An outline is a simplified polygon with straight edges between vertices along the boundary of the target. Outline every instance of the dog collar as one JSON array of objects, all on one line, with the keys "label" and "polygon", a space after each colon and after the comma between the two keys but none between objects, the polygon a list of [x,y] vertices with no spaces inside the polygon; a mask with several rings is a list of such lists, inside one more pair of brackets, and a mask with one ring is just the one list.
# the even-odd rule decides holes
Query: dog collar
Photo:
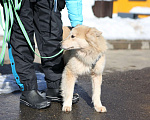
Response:
[{"label": "dog collar", "polygon": [[92,65],[92,69],[94,69],[96,65],[96,64],[101,57],[101,55],[98,56],[98,57]]}]

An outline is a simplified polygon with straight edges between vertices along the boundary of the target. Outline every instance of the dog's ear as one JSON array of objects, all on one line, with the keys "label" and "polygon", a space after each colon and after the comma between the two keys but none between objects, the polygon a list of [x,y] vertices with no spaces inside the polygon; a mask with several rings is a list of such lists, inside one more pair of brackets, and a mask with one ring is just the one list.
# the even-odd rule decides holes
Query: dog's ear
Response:
[{"label": "dog's ear", "polygon": [[65,26],[63,28],[63,40],[64,40],[69,36],[71,29],[70,31],[69,27]]},{"label": "dog's ear", "polygon": [[95,28],[89,28],[86,35],[88,37],[89,36],[100,37],[102,33],[102,32],[98,30]]}]

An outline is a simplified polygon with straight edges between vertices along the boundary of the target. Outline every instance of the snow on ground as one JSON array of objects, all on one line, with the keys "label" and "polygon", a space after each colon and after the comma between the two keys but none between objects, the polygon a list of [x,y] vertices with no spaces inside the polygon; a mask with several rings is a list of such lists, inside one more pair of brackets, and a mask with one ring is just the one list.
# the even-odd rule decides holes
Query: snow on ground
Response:
[{"label": "snow on ground", "polygon": [[[9,93],[20,90],[17,84],[16,83],[14,76],[11,74],[7,75],[1,75],[0,78],[0,94],[5,93]],[[46,88],[46,83],[44,79],[44,77],[45,77],[43,73],[41,73],[37,72],[36,75],[38,80],[37,81],[38,85],[38,89],[41,90],[45,90]]]},{"label": "snow on ground", "polygon": [[[0,24],[0,36],[4,35],[3,34],[3,30]],[[2,13],[3,10],[0,4],[0,10],[2,17],[3,15],[3,11]],[[1,18],[0,17],[0,19],[1,19]],[[4,22],[3,23],[4,25]]]},{"label": "snow on ground", "polygon": [[[105,39],[110,40],[127,39],[125,40],[150,40],[150,21],[150,17],[145,18],[141,19],[135,19],[125,18],[121,18],[116,15],[112,15],[115,17],[111,18],[107,17],[103,18],[99,18],[95,17],[92,10],[92,6],[94,5],[94,2],[92,1],[87,2],[86,0],[83,0],[83,25],[89,26],[91,27],[95,27],[99,30],[103,32],[103,37],[104,35]],[[67,9],[66,7],[62,12],[62,18],[64,27],[65,26],[70,26],[70,22],[68,18]],[[134,11],[135,13],[136,9],[139,13],[140,12],[139,7],[137,10],[137,7]],[[147,13],[150,13],[150,10],[147,7]],[[144,11],[146,11],[145,9]]]},{"label": "snow on ground", "polygon": [[132,8],[130,11],[130,13],[137,13],[146,14],[150,14],[150,7],[140,7],[139,6]]},{"label": "snow on ground", "polygon": [[[127,40],[150,40],[150,17],[139,19],[121,18],[114,14],[112,19],[108,17],[102,18],[97,18],[93,15],[92,6],[93,4],[94,6],[94,0],[91,0],[87,2],[87,0],[83,0],[83,25],[89,26],[91,27],[95,27],[99,30],[103,32],[103,36],[108,40],[126,39]],[[0,94],[5,93],[10,93],[14,91],[19,90],[19,87],[18,87],[12,74],[8,75],[1,75],[0,78]],[[42,90],[46,88],[46,84],[44,78],[44,74],[40,73],[36,73],[38,81],[37,81],[39,85],[39,90]],[[66,7],[62,12],[62,17],[63,25],[66,26],[70,26],[70,22],[68,18],[67,9]],[[148,8],[135,8],[130,11],[131,12],[135,12],[139,13],[139,11],[145,13],[150,13],[150,9]],[[2,29],[0,26],[0,35],[3,35]]]}]

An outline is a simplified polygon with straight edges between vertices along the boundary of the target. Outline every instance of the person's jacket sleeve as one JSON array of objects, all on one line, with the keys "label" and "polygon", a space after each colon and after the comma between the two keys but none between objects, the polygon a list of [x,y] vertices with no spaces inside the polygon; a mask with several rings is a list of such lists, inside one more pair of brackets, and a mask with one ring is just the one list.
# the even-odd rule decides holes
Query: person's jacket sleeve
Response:
[{"label": "person's jacket sleeve", "polygon": [[82,10],[82,0],[65,0],[66,2],[66,6],[68,10],[68,16],[70,20],[72,28],[73,27],[74,27],[79,24],[81,25],[83,21]]}]

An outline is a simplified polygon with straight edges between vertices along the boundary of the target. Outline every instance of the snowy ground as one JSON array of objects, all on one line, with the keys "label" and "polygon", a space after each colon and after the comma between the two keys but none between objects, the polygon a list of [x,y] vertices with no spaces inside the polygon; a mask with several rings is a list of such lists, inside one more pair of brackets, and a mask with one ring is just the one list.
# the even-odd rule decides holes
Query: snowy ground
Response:
[{"label": "snowy ground", "polygon": [[[83,21],[83,25],[89,26],[91,27],[95,27],[99,30],[103,32],[103,36],[108,40],[116,40],[120,39],[133,40],[150,40],[150,17],[145,18],[141,19],[135,19],[125,18],[121,18],[114,14],[112,19],[108,17],[102,18],[97,18],[94,16],[91,8],[95,1],[91,0],[87,2],[87,0],[83,0],[83,16],[84,20]],[[10,93],[19,89],[17,85],[13,76],[14,75],[1,75],[0,78],[0,94],[3,93]],[[45,88],[46,86],[46,84],[44,80],[44,74],[40,73],[36,73],[38,79],[39,89],[41,90]],[[70,26],[70,22],[68,18],[67,10],[66,8],[62,11],[62,15],[63,25],[66,26]],[[150,8],[142,9],[141,11],[141,7],[139,7],[134,9],[130,12],[138,12],[139,14],[139,11],[145,13],[150,13]],[[3,34],[1,26],[0,29],[0,36],[4,35]]]},{"label": "snowy ground", "polygon": [[[145,18],[141,19],[137,19],[123,18],[118,17],[116,13],[115,15],[114,13],[113,18],[106,17],[104,18],[98,18],[93,15],[93,12],[91,8],[92,7],[94,3],[92,0],[88,2],[85,1],[87,0],[83,0],[83,25],[89,26],[91,27],[95,27],[99,30],[103,32],[103,36],[108,40],[116,40],[120,39],[133,40],[150,40],[150,17]],[[66,8],[62,11],[62,15],[63,25],[65,26],[69,26],[70,24],[68,17],[67,10]],[[150,8],[145,8],[147,9],[140,7],[136,7],[130,12],[135,13],[135,12],[142,13],[149,13],[150,15]]]}]

